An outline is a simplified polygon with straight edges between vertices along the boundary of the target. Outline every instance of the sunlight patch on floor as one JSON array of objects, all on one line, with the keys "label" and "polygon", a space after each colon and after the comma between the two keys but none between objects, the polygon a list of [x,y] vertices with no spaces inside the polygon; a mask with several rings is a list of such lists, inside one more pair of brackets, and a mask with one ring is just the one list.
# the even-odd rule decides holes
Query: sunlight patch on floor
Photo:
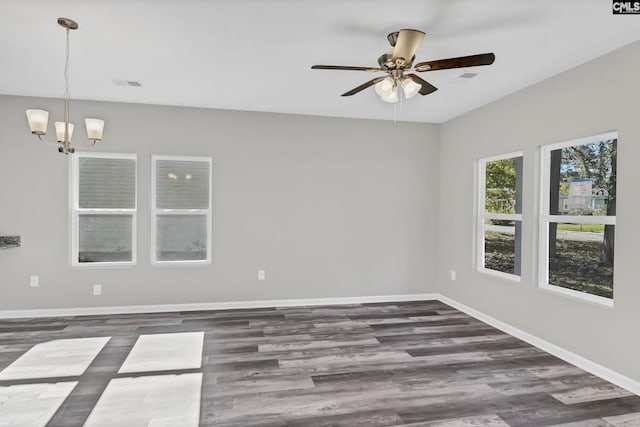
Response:
[{"label": "sunlight patch on floor", "polygon": [[0,386],[0,426],[43,427],[45,426],[77,384],[77,382],[59,382],[61,383],[37,384],[25,384],[6,386]]},{"label": "sunlight patch on floor", "polygon": [[125,361],[119,369],[119,373],[147,372],[186,369],[196,369],[201,367],[204,332],[190,332],[186,333],[176,333],[145,335],[140,336]]},{"label": "sunlight patch on floor", "polygon": [[94,337],[90,338],[80,338],[55,340],[37,344],[29,350],[0,373],[0,380],[16,380],[42,378],[52,378],[82,375],[93,360],[109,340],[111,337]]},{"label": "sunlight patch on floor", "polygon": [[201,394],[202,373],[194,373],[179,375],[163,375],[132,378],[119,378],[111,380],[85,423],[85,427],[103,427],[112,426],[143,427],[159,425],[177,427],[198,427],[199,419]]}]

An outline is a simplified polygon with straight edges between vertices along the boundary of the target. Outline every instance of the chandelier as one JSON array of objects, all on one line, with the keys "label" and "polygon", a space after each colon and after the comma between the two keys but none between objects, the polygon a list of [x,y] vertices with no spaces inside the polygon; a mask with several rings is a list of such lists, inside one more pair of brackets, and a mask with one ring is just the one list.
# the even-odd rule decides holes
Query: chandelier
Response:
[{"label": "chandelier", "polygon": [[58,152],[66,154],[74,153],[76,148],[87,148],[94,145],[98,141],[102,139],[104,124],[103,120],[92,118],[85,118],[87,137],[90,143],[81,147],[72,147],[71,142],[74,126],[69,120],[69,106],[70,102],[69,83],[69,32],[78,28],[77,22],[67,18],[58,18],[57,23],[66,30],[66,57],[64,73],[65,83],[65,89],[63,97],[64,101],[64,122],[55,122],[56,139],[57,143],[51,143],[42,138],[47,133],[49,111],[34,109],[27,109],[26,113],[30,128],[32,134],[36,135],[41,141],[48,145],[58,146]]}]

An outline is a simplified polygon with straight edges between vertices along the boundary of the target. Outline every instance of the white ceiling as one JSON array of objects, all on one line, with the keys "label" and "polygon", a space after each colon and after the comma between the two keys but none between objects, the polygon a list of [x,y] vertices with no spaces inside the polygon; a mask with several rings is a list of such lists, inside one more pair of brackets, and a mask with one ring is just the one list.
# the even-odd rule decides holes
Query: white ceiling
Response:
[{"label": "white ceiling", "polygon": [[[221,0],[1,0],[0,11],[3,23],[0,27],[0,94],[60,97],[64,89],[64,30],[56,24],[57,17],[69,17],[79,22],[80,29],[71,33],[71,97],[85,99],[392,120],[427,122],[443,122],[541,80],[640,39],[640,15],[612,15],[610,0]],[[385,35],[403,28],[419,29],[428,33],[416,54],[416,62],[489,52],[497,54],[493,66],[429,72],[420,75],[440,90],[424,97],[418,96],[395,106],[381,101],[372,88],[348,98],[338,95],[374,77],[369,72],[310,70],[312,64],[377,66],[377,57],[391,49]],[[118,86],[115,81],[140,80],[142,87]],[[456,78],[466,70],[479,73],[469,81]]]}]

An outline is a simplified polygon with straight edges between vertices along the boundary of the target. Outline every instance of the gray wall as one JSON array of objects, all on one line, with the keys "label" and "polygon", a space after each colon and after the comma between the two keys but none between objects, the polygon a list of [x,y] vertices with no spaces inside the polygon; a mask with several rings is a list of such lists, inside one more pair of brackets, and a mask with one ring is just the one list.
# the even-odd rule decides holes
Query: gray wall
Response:
[{"label": "gray wall", "polygon": [[[424,124],[346,119],[97,102],[72,102],[72,117],[78,126],[74,139],[80,143],[84,137],[83,117],[97,116],[106,119],[104,140],[95,151],[138,153],[138,264],[130,268],[71,268],[69,258],[68,159],[54,148],[41,145],[29,132],[24,110],[28,108],[45,108],[52,113],[51,121],[59,120],[62,105],[59,100],[0,96],[0,201],[0,234],[21,234],[22,248],[0,251],[0,309],[23,309],[355,296],[393,295],[429,292],[436,273],[436,221],[438,190],[439,126]],[[149,212],[150,158],[151,154],[211,156],[213,160],[213,265],[189,268],[151,268],[149,261]],[[40,275],[40,288],[29,288],[29,275]],[[103,296],[92,297],[92,283],[103,285]],[[267,281],[257,281],[257,269],[265,269]]]},{"label": "gray wall", "polygon": [[[638,328],[640,324],[640,285],[638,279],[638,243],[640,239],[640,229],[638,225],[640,172],[637,162],[640,157],[640,118],[639,113],[640,87],[635,70],[640,69],[640,43],[636,43],[533,86],[444,124],[441,130],[439,253],[439,291],[449,297],[640,381],[640,344]],[[615,308],[608,308],[537,289],[537,237],[538,153],[540,145],[611,131],[619,130],[615,283],[614,288]],[[524,150],[523,229],[523,266],[521,283],[506,281],[473,271],[472,264],[474,233],[474,164],[478,158],[519,150]],[[450,281],[449,270],[457,270],[457,281]]]}]

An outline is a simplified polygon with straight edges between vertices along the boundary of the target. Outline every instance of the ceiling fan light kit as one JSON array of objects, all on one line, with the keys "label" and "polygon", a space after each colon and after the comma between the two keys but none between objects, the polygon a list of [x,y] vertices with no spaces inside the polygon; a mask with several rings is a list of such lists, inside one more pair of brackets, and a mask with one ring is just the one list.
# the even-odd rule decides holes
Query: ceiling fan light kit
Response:
[{"label": "ceiling fan light kit", "polygon": [[424,72],[448,69],[479,66],[493,64],[496,55],[490,53],[423,62],[417,64],[412,68],[416,52],[426,34],[422,31],[410,29],[404,29],[390,34],[386,37],[393,48],[392,52],[381,55],[378,59],[379,67],[338,66],[332,65],[313,65],[311,69],[342,70],[376,72],[387,72],[387,77],[377,77],[353,89],[342,94],[342,96],[351,96],[373,86],[375,91],[383,101],[393,103],[399,101],[398,92],[401,86],[405,99],[410,99],[419,93],[424,96],[434,92],[438,89],[415,74],[405,74],[410,71]]},{"label": "ceiling fan light kit", "polygon": [[391,103],[395,103],[399,101],[398,93],[397,89],[397,85],[394,84],[392,89],[389,94],[380,97],[383,101]]},{"label": "ceiling fan light kit", "polygon": [[[71,142],[74,126],[70,121],[69,114],[70,99],[69,86],[69,31],[78,29],[78,23],[70,19],[61,17],[57,19],[58,24],[66,30],[66,57],[64,74],[65,82],[65,91],[63,96],[64,102],[64,122],[55,122],[56,143],[51,143],[42,138],[47,133],[49,113],[45,110],[33,109],[26,110],[26,113],[31,133],[35,135],[43,142],[48,145],[53,145],[58,147],[58,151],[65,154],[74,153],[76,148],[71,146]],[[85,122],[87,137],[90,142],[88,145],[79,148],[86,148],[95,145],[96,142],[102,139],[104,127],[104,120],[93,118],[86,118]]]},{"label": "ceiling fan light kit", "polygon": [[395,81],[390,77],[386,77],[381,81],[375,84],[374,88],[377,94],[382,97],[389,96],[394,89]]},{"label": "ceiling fan light kit", "polygon": [[419,83],[415,83],[412,79],[406,78],[402,81],[402,86],[404,94],[406,99],[409,99],[419,93],[419,91],[422,87]]}]

